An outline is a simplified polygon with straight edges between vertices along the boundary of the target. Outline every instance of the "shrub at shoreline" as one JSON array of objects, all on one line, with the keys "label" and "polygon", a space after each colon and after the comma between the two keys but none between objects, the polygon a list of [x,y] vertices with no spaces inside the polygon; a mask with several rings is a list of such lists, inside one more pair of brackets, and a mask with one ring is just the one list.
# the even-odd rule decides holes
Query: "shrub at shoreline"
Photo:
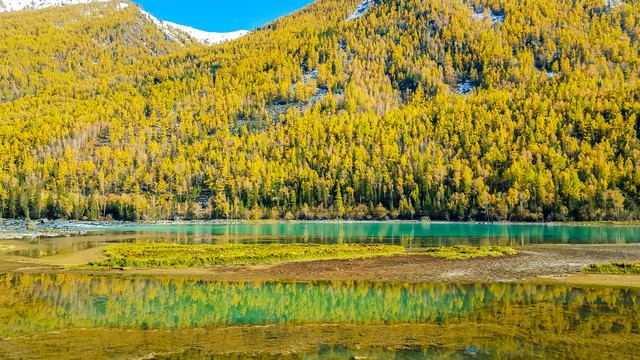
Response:
[{"label": "shrub at shoreline", "polygon": [[592,273],[599,273],[622,274],[640,274],[640,262],[636,262],[634,263],[620,263],[598,264],[592,264],[585,268],[585,272]]},{"label": "shrub at shoreline", "polygon": [[448,259],[465,259],[479,257],[487,257],[489,256],[494,257],[508,255],[514,255],[519,253],[518,251],[508,247],[492,246],[479,247],[463,246],[454,246],[452,247],[444,247],[430,248],[425,251],[426,255]]}]

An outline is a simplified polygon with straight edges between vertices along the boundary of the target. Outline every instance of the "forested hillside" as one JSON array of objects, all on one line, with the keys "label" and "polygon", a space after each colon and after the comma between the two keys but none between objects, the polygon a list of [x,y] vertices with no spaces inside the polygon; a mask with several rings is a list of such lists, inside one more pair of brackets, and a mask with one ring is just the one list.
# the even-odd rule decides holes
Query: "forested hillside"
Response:
[{"label": "forested hillside", "polygon": [[361,17],[351,16],[361,3],[355,0],[321,0],[239,39],[215,46],[201,46],[179,35],[167,36],[133,6],[123,6],[121,1],[0,14],[0,214],[4,217],[137,220],[213,218],[233,219],[420,218],[459,220],[522,220],[526,221],[632,219],[640,216],[640,81],[640,5],[637,1],[615,2],[600,0],[391,0],[373,1]]}]

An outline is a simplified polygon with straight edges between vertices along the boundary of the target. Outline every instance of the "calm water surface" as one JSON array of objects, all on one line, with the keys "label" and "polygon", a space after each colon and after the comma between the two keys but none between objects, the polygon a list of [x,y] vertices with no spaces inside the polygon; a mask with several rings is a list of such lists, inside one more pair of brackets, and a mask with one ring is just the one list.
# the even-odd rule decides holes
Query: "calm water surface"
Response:
[{"label": "calm water surface", "polygon": [[587,244],[592,243],[640,243],[640,226],[574,225],[535,225],[444,223],[423,223],[419,222],[405,223],[376,222],[370,223],[303,223],[294,223],[215,225],[193,225],[132,227],[114,231],[169,234],[196,238],[211,235],[229,239],[242,238],[246,241],[255,240],[285,242],[314,242],[325,243],[348,242],[408,242],[415,246],[432,246],[482,243],[494,245],[501,244],[507,245],[553,243]]},{"label": "calm water surface", "polygon": [[[193,279],[153,278],[127,278],[75,275],[7,274],[0,277],[0,338],[6,338],[73,328],[110,328],[146,330],[198,328],[216,326],[283,324],[339,324],[380,325],[433,323],[442,325],[445,332],[447,324],[464,323],[479,323],[488,328],[496,326],[518,331],[507,336],[480,332],[469,337],[479,342],[461,352],[474,350],[480,355],[492,357],[502,351],[498,345],[506,341],[510,349],[520,341],[531,342],[518,356],[540,355],[558,350],[545,347],[545,337],[575,337],[586,339],[622,335],[637,335],[640,331],[639,291],[631,289],[597,288],[593,289],[525,284],[430,284],[408,283],[342,282],[285,283],[277,282],[254,283],[208,282]],[[311,358],[327,358],[359,355],[356,351],[325,343]],[[393,353],[400,358],[426,358],[439,352],[435,351]]]}]

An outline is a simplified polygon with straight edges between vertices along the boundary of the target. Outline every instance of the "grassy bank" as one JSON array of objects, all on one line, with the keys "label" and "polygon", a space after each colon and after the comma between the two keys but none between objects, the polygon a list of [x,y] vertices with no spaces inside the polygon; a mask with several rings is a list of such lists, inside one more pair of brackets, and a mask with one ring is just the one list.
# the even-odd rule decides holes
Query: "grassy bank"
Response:
[{"label": "grassy bank", "polygon": [[123,267],[184,267],[205,265],[248,264],[275,262],[337,259],[348,259],[397,254],[405,251],[404,247],[374,244],[347,244],[329,245],[307,244],[272,244],[244,245],[240,244],[208,245],[147,244],[121,244],[107,247],[103,253],[108,257],[104,261],[88,263],[92,266],[112,268]]},{"label": "grassy bank", "polygon": [[590,273],[597,273],[620,274],[640,274],[640,262],[636,262],[634,263],[620,263],[598,264],[592,264],[587,267],[584,271]]},{"label": "grassy bank", "polygon": [[491,246],[485,247],[454,246],[450,247],[446,247],[430,248],[425,251],[426,255],[448,259],[465,259],[479,257],[486,257],[490,256],[492,257],[518,254],[518,251],[508,247]]}]

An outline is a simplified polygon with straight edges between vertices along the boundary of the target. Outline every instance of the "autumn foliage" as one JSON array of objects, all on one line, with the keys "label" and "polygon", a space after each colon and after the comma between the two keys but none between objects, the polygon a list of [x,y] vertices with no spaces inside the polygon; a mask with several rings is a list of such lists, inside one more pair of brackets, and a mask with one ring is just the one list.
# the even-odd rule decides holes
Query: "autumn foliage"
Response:
[{"label": "autumn foliage", "polygon": [[637,2],[571,1],[555,0],[501,1],[387,0],[376,2],[360,20],[344,22],[357,5],[356,1],[321,0],[233,42],[207,47],[162,33],[133,6],[121,10],[115,2],[0,14],[0,213],[3,217],[148,220],[181,218],[264,219],[386,219],[509,220],[542,221],[636,219],[640,209],[640,145],[638,134],[640,107],[639,57],[640,6]]}]

